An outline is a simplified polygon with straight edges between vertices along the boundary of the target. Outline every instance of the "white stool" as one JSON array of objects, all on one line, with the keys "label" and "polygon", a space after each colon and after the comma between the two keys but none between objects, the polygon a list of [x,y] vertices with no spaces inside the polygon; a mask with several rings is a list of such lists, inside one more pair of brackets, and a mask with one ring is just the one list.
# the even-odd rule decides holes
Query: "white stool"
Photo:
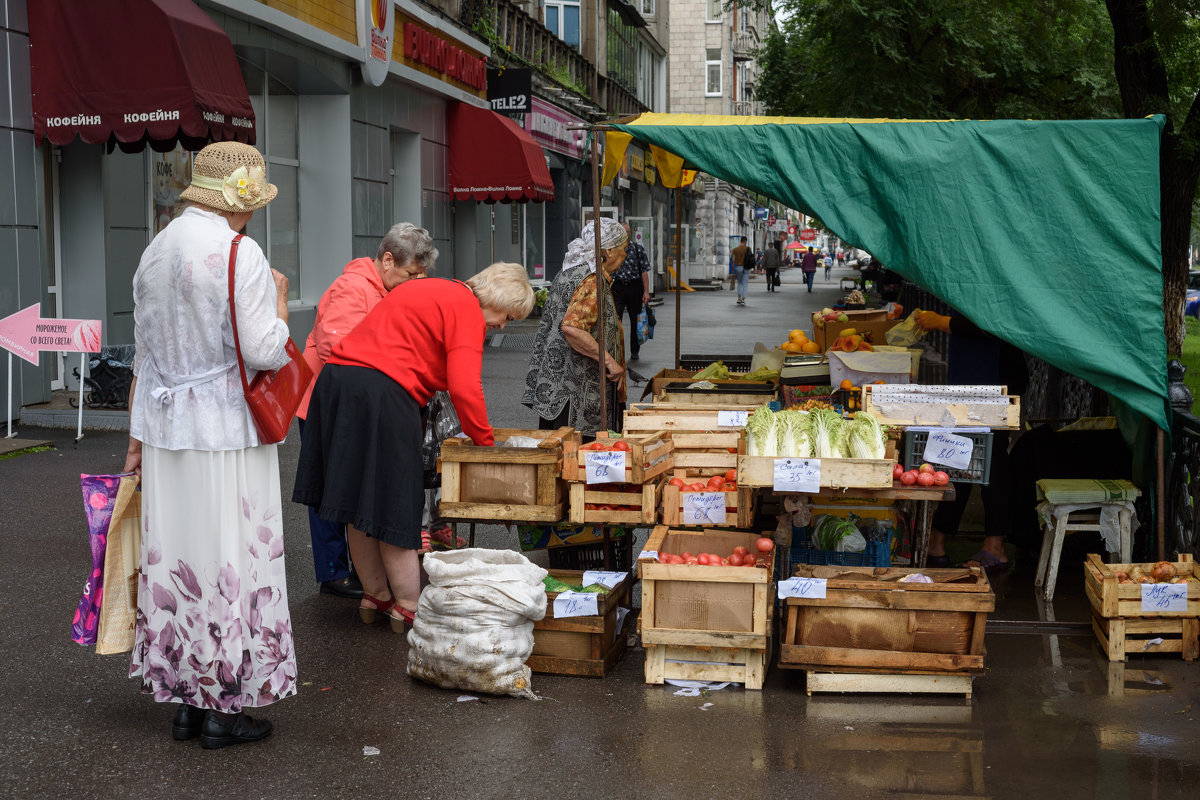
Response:
[{"label": "white stool", "polygon": [[[1132,555],[1131,529],[1132,503],[1141,494],[1136,486],[1125,480],[1059,479],[1046,479],[1037,482],[1038,499],[1050,506],[1049,520],[1043,519],[1044,534],[1035,581],[1035,587],[1044,587],[1044,599],[1048,602],[1053,599],[1063,542],[1067,534],[1082,531],[1101,531],[1101,513],[1105,506],[1116,506],[1119,530],[1119,555],[1122,563],[1128,563]],[[1073,507],[1068,513],[1056,513],[1060,507]]]}]

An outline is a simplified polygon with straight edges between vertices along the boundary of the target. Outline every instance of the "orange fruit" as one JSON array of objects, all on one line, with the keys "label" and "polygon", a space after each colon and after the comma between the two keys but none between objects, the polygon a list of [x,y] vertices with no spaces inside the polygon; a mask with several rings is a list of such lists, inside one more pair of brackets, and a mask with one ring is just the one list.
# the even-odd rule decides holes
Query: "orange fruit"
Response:
[{"label": "orange fruit", "polygon": [[800,329],[794,329],[788,333],[788,338],[790,341],[802,344],[807,341],[807,337],[804,331]]},{"label": "orange fruit", "polygon": [[843,390],[848,390],[854,387],[851,380],[847,378],[840,382],[839,388]]},{"label": "orange fruit", "polygon": [[821,352],[820,346],[816,342],[810,341],[805,341],[801,347],[803,353],[810,354],[817,354]]}]

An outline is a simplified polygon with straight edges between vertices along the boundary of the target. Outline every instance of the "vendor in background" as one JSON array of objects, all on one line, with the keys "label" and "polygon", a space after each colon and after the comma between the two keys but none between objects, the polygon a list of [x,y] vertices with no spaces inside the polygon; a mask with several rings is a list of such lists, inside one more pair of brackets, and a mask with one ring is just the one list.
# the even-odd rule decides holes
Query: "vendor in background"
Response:
[{"label": "vendor in background", "polygon": [[[410,279],[422,277],[434,266],[438,252],[429,233],[424,229],[405,222],[394,225],[383,238],[374,259],[358,258],[347,264],[319,301],[313,328],[305,342],[304,357],[314,375],[297,411],[300,434],[303,440],[311,394],[321,370],[335,346],[367,316],[389,292]],[[349,598],[362,598],[362,585],[350,566],[344,525],[323,520],[310,506],[308,512],[315,573],[322,592]]]},{"label": "vendor in background", "polygon": [[[639,361],[639,343],[637,339],[637,318],[643,307],[649,300],[649,261],[643,246],[629,238],[624,261],[613,275],[612,286],[612,294],[618,320],[622,319],[627,309],[630,322],[630,360]],[[621,223],[628,239],[630,232],[628,223]]]},{"label": "vendor in background", "polygon": [[465,435],[481,447],[495,444],[480,380],[486,330],[502,330],[507,323],[528,316],[535,301],[523,265],[497,262],[464,282],[435,278],[409,281],[392,291],[335,346],[312,392],[292,500],[314,507],[323,519],[347,526],[350,553],[365,592],[358,610],[363,623],[372,623],[381,613],[399,634],[413,619],[420,591],[420,575],[417,552],[422,547],[421,524],[424,503],[422,410],[436,391],[448,391]]},{"label": "vendor in background", "polygon": [[[626,230],[614,220],[603,217],[600,221],[600,265],[604,280],[597,283],[595,224],[588,221],[581,236],[569,244],[562,269],[552,282],[536,337],[521,402],[535,411],[539,418],[539,428],[552,430],[566,426],[574,427],[587,437],[594,437],[598,430],[621,430],[620,406],[625,401],[625,380],[623,330],[610,295],[604,299],[604,321],[606,352],[601,353],[598,344],[599,322],[597,310],[597,291],[609,292],[611,277],[624,262],[627,242]],[[602,362],[607,376],[607,419],[602,420],[600,414],[599,371]]]},{"label": "vendor in background", "polygon": [[[931,311],[917,311],[916,322],[923,330],[939,330],[950,334],[947,379],[948,385],[1005,385],[1010,394],[1024,394],[1028,382],[1028,372],[1024,356],[1018,349],[981,329],[956,311],[944,316]],[[1013,494],[1008,431],[998,430],[992,432],[989,484],[980,487],[985,514],[985,537],[981,550],[965,562],[964,566],[979,566],[990,572],[1007,572],[1009,564],[1003,543],[1012,530],[1012,502]],[[956,534],[974,484],[955,482],[956,497],[952,502],[939,503],[932,522],[927,562],[930,567],[949,566],[945,537]]]}]

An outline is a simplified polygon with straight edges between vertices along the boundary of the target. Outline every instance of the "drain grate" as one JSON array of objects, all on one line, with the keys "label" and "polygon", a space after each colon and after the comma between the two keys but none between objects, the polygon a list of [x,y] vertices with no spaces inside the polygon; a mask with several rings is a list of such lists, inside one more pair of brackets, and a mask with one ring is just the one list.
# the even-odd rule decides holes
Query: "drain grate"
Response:
[{"label": "drain grate", "polygon": [[492,336],[489,341],[491,347],[507,349],[531,349],[537,335],[533,333],[527,334],[508,334],[500,333]]}]

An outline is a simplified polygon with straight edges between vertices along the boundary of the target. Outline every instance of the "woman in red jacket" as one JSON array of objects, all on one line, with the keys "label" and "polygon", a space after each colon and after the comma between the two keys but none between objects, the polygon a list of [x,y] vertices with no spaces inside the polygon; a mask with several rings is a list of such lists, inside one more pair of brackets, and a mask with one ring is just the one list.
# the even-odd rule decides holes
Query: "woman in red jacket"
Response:
[{"label": "woman in red jacket", "polygon": [[350,552],[365,593],[359,607],[362,620],[370,624],[382,611],[398,634],[412,621],[420,591],[417,551],[421,545],[420,527],[423,504],[422,410],[435,391],[448,391],[465,434],[477,445],[494,445],[492,430],[488,423],[481,378],[484,337],[488,329],[502,330],[507,322],[527,317],[535,300],[522,265],[496,263],[464,282],[435,278],[410,281],[390,292],[333,350],[313,390],[292,499],[315,508],[322,519],[347,524]]},{"label": "woman in red jacket", "polygon": [[[312,370],[313,377],[297,411],[301,437],[304,437],[311,394],[322,368],[341,339],[358,325],[390,291],[410,279],[422,277],[434,266],[438,252],[428,231],[404,221],[393,226],[383,238],[374,259],[364,257],[352,260],[319,300],[313,328],[305,343],[304,358]],[[315,573],[322,592],[355,599],[362,597],[362,588],[349,563],[344,525],[322,520],[310,506],[309,519]]]}]

